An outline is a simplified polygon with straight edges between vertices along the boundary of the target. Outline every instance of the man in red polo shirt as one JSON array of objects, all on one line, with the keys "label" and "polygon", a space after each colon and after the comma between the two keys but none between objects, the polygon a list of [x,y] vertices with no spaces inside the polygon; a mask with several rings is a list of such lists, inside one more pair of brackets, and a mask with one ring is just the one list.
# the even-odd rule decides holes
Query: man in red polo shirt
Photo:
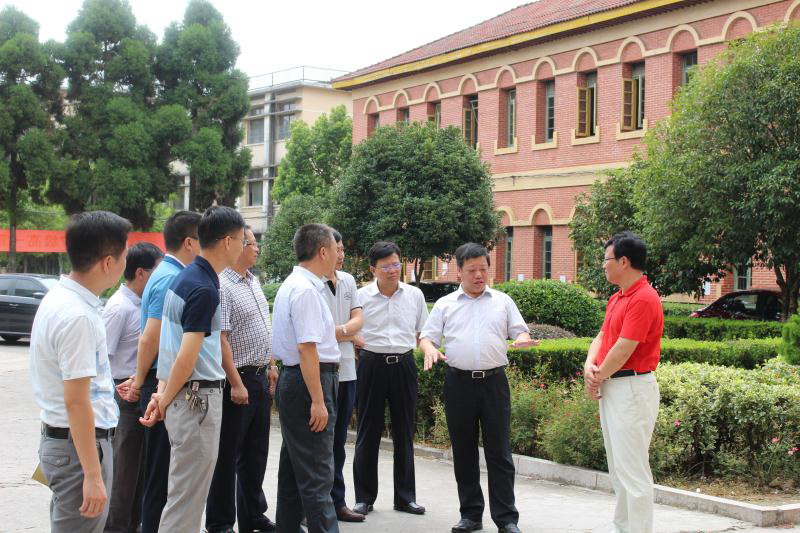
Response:
[{"label": "man in red polo shirt", "polygon": [[600,401],[600,417],[610,477],[617,499],[613,531],[617,533],[648,533],[653,531],[653,479],[649,464],[649,447],[659,407],[660,395],[654,373],[660,358],[660,340],[663,330],[663,311],[659,297],[643,274],[647,255],[645,243],[630,231],[616,235],[606,243],[603,264],[607,280],[622,289],[610,298],[602,328],[591,344],[585,364],[584,373],[587,395]]}]

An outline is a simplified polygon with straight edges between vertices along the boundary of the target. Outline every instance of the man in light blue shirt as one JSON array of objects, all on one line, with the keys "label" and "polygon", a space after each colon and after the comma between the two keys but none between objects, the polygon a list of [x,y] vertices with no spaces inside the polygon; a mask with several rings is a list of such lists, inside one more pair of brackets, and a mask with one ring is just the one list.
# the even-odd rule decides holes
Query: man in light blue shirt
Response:
[{"label": "man in light blue shirt", "polygon": [[160,393],[153,394],[142,422],[149,426],[164,418],[171,444],[167,501],[161,516],[159,532],[200,531],[202,516],[218,453],[222,407],[222,391],[225,376],[220,345],[219,273],[236,263],[244,248],[244,221],[239,213],[230,207],[212,206],[203,215],[198,226],[200,255],[175,278],[165,297],[160,339],[157,374]]},{"label": "man in light blue shirt", "polygon": [[279,465],[276,519],[277,530],[294,533],[300,530],[300,524],[305,512],[309,530],[318,533],[338,532],[338,522],[331,495],[334,477],[333,438],[337,410],[336,401],[340,353],[336,337],[334,321],[323,294],[328,290],[321,277],[334,278],[337,259],[337,248],[331,228],[321,224],[308,224],[298,229],[292,242],[299,264],[281,286],[276,296],[273,318],[273,352],[283,364],[277,387],[276,396],[283,438]]},{"label": "man in light blue shirt", "polygon": [[51,531],[57,533],[99,533],[103,531],[108,513],[107,499],[111,489],[113,452],[111,438],[118,421],[119,411],[114,396],[114,386],[107,351],[105,328],[100,314],[101,308],[100,293],[114,285],[123,273],[126,262],[126,242],[131,226],[127,220],[109,212],[95,211],[76,215],[71,218],[66,231],[66,249],[73,269],[42,300],[33,323],[30,347],[30,364],[33,392],[41,409],[42,431],[39,453],[42,471],[53,493],[50,506]]}]

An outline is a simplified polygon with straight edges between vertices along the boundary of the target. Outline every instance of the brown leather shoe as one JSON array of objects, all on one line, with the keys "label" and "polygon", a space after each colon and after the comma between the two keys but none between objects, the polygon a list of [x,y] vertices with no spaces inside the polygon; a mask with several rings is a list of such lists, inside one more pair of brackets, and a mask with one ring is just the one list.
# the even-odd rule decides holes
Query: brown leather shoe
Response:
[{"label": "brown leather shoe", "polygon": [[355,512],[350,509],[346,506],[342,506],[336,509],[336,513],[338,521],[347,522],[363,522],[365,519],[365,515]]}]

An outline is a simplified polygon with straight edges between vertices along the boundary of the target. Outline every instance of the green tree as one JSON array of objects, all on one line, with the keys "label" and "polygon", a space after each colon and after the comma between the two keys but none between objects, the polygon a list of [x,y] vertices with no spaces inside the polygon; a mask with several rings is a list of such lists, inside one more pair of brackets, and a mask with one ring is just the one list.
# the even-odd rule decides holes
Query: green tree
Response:
[{"label": "green tree", "polygon": [[293,195],[282,203],[275,217],[263,237],[259,262],[259,267],[270,281],[282,281],[290,274],[296,262],[292,242],[293,237],[297,229],[304,224],[313,223],[324,223],[327,215],[322,199],[318,197],[305,195]]},{"label": "green tree", "polygon": [[632,203],[634,183],[629,171],[625,169],[611,173],[607,180],[597,180],[587,192],[577,196],[574,216],[570,224],[571,230],[570,236],[573,241],[575,249],[582,258],[578,273],[578,282],[586,288],[604,296],[610,296],[617,289],[606,281],[602,263],[604,255],[603,246],[612,235],[625,230],[635,230],[634,221],[635,208]]},{"label": "green tree", "polygon": [[499,214],[494,211],[491,178],[486,164],[481,161],[477,152],[466,144],[459,129],[454,127],[440,129],[431,123],[381,127],[356,147],[349,167],[334,189],[330,221],[342,234],[347,248],[363,257],[376,240],[392,240],[398,244],[408,260],[415,261],[416,279],[420,279],[424,261],[434,257],[449,259],[460,244],[470,241],[491,245],[501,232]]},{"label": "green tree", "polygon": [[332,185],[341,178],[350,161],[352,150],[352,121],[342,104],[332,109],[330,115],[322,114],[310,128],[304,121],[293,121],[291,128],[291,135],[287,144],[287,153],[281,161],[273,192],[275,200],[280,203],[293,194],[327,196]]},{"label": "green tree", "polygon": [[10,231],[10,244],[7,268],[13,273],[17,269],[16,229],[24,218],[24,207],[28,198],[40,199],[49,175],[55,164],[54,138],[57,134],[50,115],[61,116],[60,83],[64,72],[53,58],[58,46],[54,42],[40,43],[38,37],[38,24],[23,13],[12,7],[6,7],[0,13],[0,198],[8,214],[8,224]]},{"label": "green tree", "polygon": [[796,312],[800,279],[800,233],[796,230],[800,216],[800,122],[796,119],[800,105],[800,27],[794,25],[753,34],[743,41],[732,43],[728,51],[694,75],[686,88],[678,93],[671,117],[661,122],[646,142],[646,157],[636,170],[636,216],[645,237],[662,260],[664,272],[691,282],[698,291],[703,281],[752,261],[772,269],[783,294],[783,319]]},{"label": "green tree", "polygon": [[164,201],[177,185],[177,176],[171,169],[174,150],[186,143],[191,131],[191,124],[184,109],[177,105],[158,105],[155,100],[155,82],[153,71],[156,37],[144,27],[138,26],[129,4],[123,0],[86,0],[76,18],[69,26],[62,57],[69,81],[67,96],[74,111],[64,116],[65,134],[62,145],[63,159],[51,175],[48,191],[49,199],[63,205],[69,213],[89,209],[107,209],[126,217],[138,228],[147,229],[152,226],[158,203]]},{"label": "green tree", "polygon": [[242,137],[241,120],[250,108],[247,93],[248,81],[245,74],[234,68],[240,50],[221,14],[206,0],[190,0],[181,25],[174,23],[167,28],[162,42],[157,51],[155,71],[160,90],[159,97],[166,104],[177,104],[188,111],[191,122],[191,135],[189,140],[177,147],[174,153],[188,165],[190,172],[189,195],[189,209],[202,210],[216,202],[222,205],[233,205],[241,192],[244,177],[250,169],[251,157],[249,150],[240,148]]}]

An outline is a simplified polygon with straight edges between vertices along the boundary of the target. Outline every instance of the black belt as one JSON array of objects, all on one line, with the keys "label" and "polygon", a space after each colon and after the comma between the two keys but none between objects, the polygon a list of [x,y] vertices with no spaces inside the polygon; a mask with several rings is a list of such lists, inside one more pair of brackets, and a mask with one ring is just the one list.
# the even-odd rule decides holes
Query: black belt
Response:
[{"label": "black belt", "polygon": [[651,371],[639,372],[635,371],[631,369],[623,369],[616,372],[610,376],[611,379],[616,378],[622,377],[626,377],[638,375],[643,375],[651,373]]},{"label": "black belt", "polygon": [[[338,373],[339,363],[334,363],[320,362],[319,367],[321,372]],[[300,364],[296,365],[284,365],[283,368],[287,368],[300,370]]]},{"label": "black belt", "polygon": [[224,388],[224,380],[190,380],[183,386],[186,387],[191,388],[194,383],[198,383],[198,388]]},{"label": "black belt", "polygon": [[[42,429],[41,433],[46,437],[65,440],[70,439],[70,428],[64,428],[51,426],[45,423],[42,423]],[[95,428],[95,439],[108,439],[114,436],[115,432],[115,428],[107,429]]]},{"label": "black belt", "polygon": [[502,372],[505,368],[502,366],[487,370],[465,370],[459,369],[452,367],[448,367],[448,370],[456,375],[470,377],[473,379],[483,379],[492,375]]},{"label": "black belt", "polygon": [[396,364],[400,362],[400,358],[408,355],[412,353],[412,350],[403,353],[395,354],[390,354],[374,352],[367,350],[361,349],[361,355],[365,354],[371,356],[379,356],[383,358],[386,364]]},{"label": "black belt", "polygon": [[258,375],[267,373],[268,365],[259,365],[261,366],[253,365],[245,365],[247,366],[238,367],[237,370],[240,374],[253,374]]}]

